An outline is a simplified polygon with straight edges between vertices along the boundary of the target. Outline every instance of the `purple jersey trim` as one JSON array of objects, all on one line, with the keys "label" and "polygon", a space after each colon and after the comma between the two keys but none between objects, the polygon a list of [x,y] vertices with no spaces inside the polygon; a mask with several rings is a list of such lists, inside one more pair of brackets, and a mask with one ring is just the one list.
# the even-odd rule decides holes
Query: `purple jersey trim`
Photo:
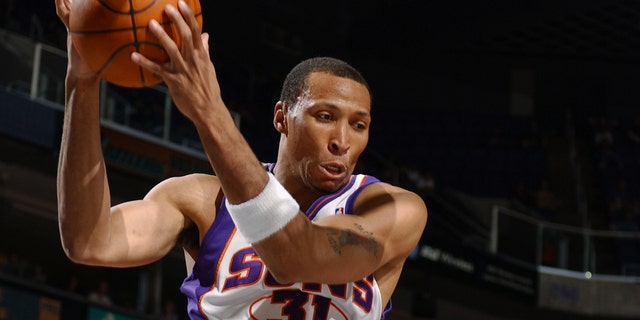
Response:
[{"label": "purple jersey trim", "polygon": [[[180,291],[188,297],[201,297],[214,286],[218,268],[218,261],[225,249],[228,241],[235,229],[235,227],[226,207],[223,199],[216,217],[212,225],[203,238],[202,243],[206,243],[210,250],[200,250],[193,268],[193,272],[184,280]],[[190,319],[206,319],[202,314],[199,308],[198,300],[189,299],[187,309]]]}]

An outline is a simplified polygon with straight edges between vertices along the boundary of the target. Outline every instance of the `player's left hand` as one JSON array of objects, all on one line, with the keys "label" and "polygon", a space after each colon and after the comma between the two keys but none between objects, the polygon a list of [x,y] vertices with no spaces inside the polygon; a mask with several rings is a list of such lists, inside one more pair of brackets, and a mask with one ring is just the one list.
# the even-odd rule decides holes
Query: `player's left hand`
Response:
[{"label": "player's left hand", "polygon": [[168,87],[174,102],[178,108],[187,118],[196,123],[207,118],[207,114],[214,110],[212,106],[223,106],[215,69],[209,55],[209,35],[201,32],[200,27],[191,8],[184,1],[180,0],[177,7],[168,4],[164,11],[176,27],[181,44],[180,49],[176,43],[165,31],[156,20],[152,20],[149,25],[150,30],[158,39],[171,59],[165,63],[157,63],[138,53],[132,53],[132,59],[135,63],[152,72],[162,79]]}]

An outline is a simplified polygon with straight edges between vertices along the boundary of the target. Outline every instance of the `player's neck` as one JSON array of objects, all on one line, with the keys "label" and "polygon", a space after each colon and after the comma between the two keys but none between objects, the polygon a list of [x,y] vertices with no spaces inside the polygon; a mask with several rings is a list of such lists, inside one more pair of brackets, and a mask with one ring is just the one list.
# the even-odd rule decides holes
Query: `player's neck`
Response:
[{"label": "player's neck", "polygon": [[300,206],[300,210],[304,212],[320,197],[327,193],[323,192],[306,184],[301,177],[286,173],[291,171],[286,169],[286,165],[277,162],[273,170],[273,174],[298,203]]}]

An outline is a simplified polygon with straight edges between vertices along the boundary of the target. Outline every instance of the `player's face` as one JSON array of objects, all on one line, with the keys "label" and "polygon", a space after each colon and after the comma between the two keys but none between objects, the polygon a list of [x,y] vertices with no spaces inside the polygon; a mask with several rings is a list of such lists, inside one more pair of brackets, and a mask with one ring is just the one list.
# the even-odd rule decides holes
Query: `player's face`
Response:
[{"label": "player's face", "polygon": [[366,87],[355,81],[323,73],[312,73],[308,80],[308,90],[302,94],[294,107],[289,110],[286,117],[288,130],[287,141],[288,152],[293,161],[291,162],[306,186],[324,192],[331,192],[336,190],[347,181],[355,168],[358,158],[367,145],[371,120],[370,109],[371,103],[369,93]]}]

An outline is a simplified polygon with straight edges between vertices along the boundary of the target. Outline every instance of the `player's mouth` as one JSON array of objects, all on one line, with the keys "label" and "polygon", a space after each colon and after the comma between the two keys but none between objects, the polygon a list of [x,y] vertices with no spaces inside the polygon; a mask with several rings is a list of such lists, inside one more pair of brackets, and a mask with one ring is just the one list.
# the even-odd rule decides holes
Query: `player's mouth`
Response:
[{"label": "player's mouth", "polygon": [[337,163],[332,163],[328,164],[324,164],[321,166],[324,170],[326,174],[334,179],[344,177],[345,174],[347,170],[345,166],[341,164]]}]

